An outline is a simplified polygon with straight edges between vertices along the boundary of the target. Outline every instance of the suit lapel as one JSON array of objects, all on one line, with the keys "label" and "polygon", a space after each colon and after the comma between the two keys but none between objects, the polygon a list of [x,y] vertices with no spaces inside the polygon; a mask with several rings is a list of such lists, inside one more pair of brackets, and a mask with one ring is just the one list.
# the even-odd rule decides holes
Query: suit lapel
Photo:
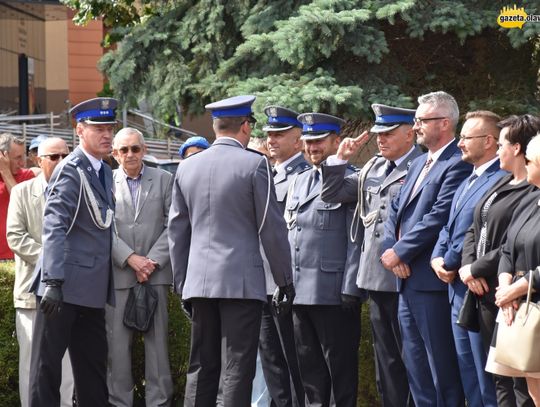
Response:
[{"label": "suit lapel", "polygon": [[148,170],[149,169],[145,169],[142,176],[140,189],[138,201],[136,211],[135,218],[136,220],[141,212],[150,191],[152,187],[152,177]]},{"label": "suit lapel", "polygon": [[403,200],[400,205],[398,216],[400,218],[400,214],[412,199],[410,196],[417,180],[421,172],[424,167],[427,160],[427,153],[426,155],[420,159],[421,164],[420,164],[413,168],[409,172],[409,177],[408,182],[403,187],[403,192],[402,196]]},{"label": "suit lapel", "polygon": [[34,179],[30,194],[31,194],[32,198],[32,203],[34,207],[41,208],[41,212],[44,206],[45,200],[45,192],[43,186],[44,179],[41,173],[39,176]]},{"label": "suit lapel", "polygon": [[130,212],[130,219],[135,219],[135,209],[133,205],[131,197],[131,193],[128,186],[126,178],[123,173],[122,169],[119,168],[115,173],[114,178],[116,187],[118,191],[118,195],[117,196],[121,197],[123,204]]}]

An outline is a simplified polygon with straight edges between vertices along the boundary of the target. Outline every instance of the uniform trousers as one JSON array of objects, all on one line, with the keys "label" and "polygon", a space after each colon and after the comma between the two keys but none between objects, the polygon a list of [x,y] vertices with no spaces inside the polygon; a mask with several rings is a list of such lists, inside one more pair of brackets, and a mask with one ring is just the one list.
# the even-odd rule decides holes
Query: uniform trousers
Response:
[{"label": "uniform trousers", "polygon": [[51,316],[46,316],[41,312],[37,313],[36,324],[32,341],[31,373],[30,382],[30,407],[54,407],[60,405],[60,395],[59,390],[61,382],[62,359],[67,349],[69,349],[78,403],[78,407],[99,407],[108,405],[108,393],[106,381],[107,359],[107,344],[105,326],[105,310],[101,308],[93,308],[64,303],[59,312]]},{"label": "uniform trousers", "polygon": [[184,407],[215,407],[221,373],[223,385],[223,407],[249,407],[251,403],[252,384],[255,374],[257,350],[261,323],[262,302],[257,300],[241,299],[225,299],[191,298],[192,309],[191,343],[189,367],[187,375]]},{"label": "uniform trousers", "polygon": [[409,288],[405,280],[399,297],[398,316],[403,344],[403,356],[412,395],[417,407],[463,407],[465,404],[450,320],[450,307],[447,291],[420,291]]},{"label": "uniform trousers", "polygon": [[[17,339],[19,347],[19,390],[21,407],[28,407],[29,403],[29,387],[32,337],[37,313],[37,309],[16,308],[15,318]],[[73,407],[73,396],[74,384],[70,358],[69,357],[69,352],[66,352],[62,360],[62,376],[60,389],[61,403],[61,407]]]},{"label": "uniform trousers", "polygon": [[306,396],[306,405],[322,407],[332,406],[347,407],[356,407],[358,385],[358,349],[360,337],[360,306],[354,311],[345,310],[339,305],[293,305],[293,318],[294,332],[301,377]]},{"label": "uniform trousers", "polygon": [[410,391],[405,368],[402,357],[402,342],[398,319],[398,304],[399,294],[395,292],[386,292],[369,290],[370,306],[370,319],[375,355],[376,381],[383,407],[394,407],[414,405]]},{"label": "uniform trousers", "polygon": [[262,320],[259,344],[259,350],[264,376],[272,402],[271,406],[279,407],[304,406],[304,392],[299,370],[295,344],[292,317],[291,313],[277,314],[271,303],[272,297],[268,295],[268,302],[263,304]]},{"label": "uniform trousers", "polygon": [[[133,394],[134,386],[132,372],[132,340],[134,331],[123,324],[123,318],[130,289],[115,289],[115,307],[106,306],[106,318],[109,359],[107,380],[109,392],[109,401],[112,406],[119,407],[131,407],[133,403]],[[173,388],[168,352],[168,317],[167,306],[169,285],[153,285],[152,287],[159,297],[152,322],[148,331],[142,334],[144,339],[145,365],[145,401],[147,406],[169,406],[172,400]]]}]

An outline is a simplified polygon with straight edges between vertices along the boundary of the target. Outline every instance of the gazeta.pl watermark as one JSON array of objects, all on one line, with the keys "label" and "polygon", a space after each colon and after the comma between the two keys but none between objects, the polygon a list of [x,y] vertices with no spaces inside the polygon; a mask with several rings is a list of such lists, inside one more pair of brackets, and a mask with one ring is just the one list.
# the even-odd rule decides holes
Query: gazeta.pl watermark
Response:
[{"label": "gazeta.pl watermark", "polygon": [[540,14],[527,14],[523,6],[519,8],[515,5],[512,7],[508,6],[502,8],[498,17],[497,18],[497,22],[501,27],[506,28],[517,28],[522,29],[524,24],[529,23],[540,23]]}]

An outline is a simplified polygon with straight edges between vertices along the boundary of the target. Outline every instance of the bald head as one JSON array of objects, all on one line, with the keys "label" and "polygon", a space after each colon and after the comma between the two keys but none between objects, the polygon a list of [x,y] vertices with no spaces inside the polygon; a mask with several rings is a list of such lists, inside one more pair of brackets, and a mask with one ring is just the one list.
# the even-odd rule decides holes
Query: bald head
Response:
[{"label": "bald head", "polygon": [[40,143],[38,150],[38,164],[41,169],[46,180],[48,182],[56,166],[61,162],[63,158],[69,154],[69,150],[67,144],[63,139],[56,137],[52,137]]}]

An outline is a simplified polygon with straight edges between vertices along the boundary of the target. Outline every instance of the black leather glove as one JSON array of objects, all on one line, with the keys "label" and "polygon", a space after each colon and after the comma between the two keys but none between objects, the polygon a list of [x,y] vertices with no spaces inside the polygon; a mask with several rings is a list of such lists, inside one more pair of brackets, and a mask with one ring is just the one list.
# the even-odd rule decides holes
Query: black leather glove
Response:
[{"label": "black leather glove", "polygon": [[277,287],[273,295],[272,304],[276,310],[277,314],[287,314],[291,309],[296,294],[293,283],[281,287]]},{"label": "black leather glove", "polygon": [[46,287],[43,296],[41,300],[40,307],[41,311],[47,316],[51,316],[56,313],[60,311],[63,302],[63,298],[62,289],[63,280],[46,280]]},{"label": "black leather glove", "polygon": [[341,294],[342,308],[343,310],[352,312],[358,310],[361,300],[360,298],[352,295],[346,294]]},{"label": "black leather glove", "polygon": [[191,302],[186,300],[182,300],[181,303],[181,307],[183,312],[189,320],[192,320],[192,306]]}]

